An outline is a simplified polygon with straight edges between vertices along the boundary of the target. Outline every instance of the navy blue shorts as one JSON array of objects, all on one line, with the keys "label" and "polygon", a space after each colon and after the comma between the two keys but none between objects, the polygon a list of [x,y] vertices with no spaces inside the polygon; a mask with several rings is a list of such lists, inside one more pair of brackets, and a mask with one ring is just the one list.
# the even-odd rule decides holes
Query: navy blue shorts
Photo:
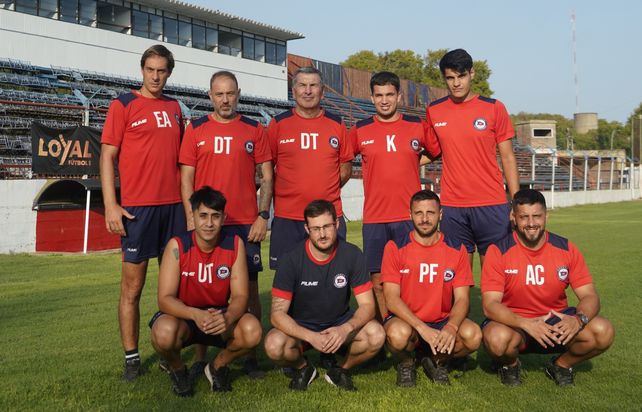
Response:
[{"label": "navy blue shorts", "polygon": [[[449,321],[449,317],[447,317],[441,321],[437,322],[423,322],[430,328],[438,330],[442,330]],[[431,352],[429,345],[418,334],[418,339],[416,347],[426,352]],[[384,320],[383,323],[384,324],[397,316],[392,313],[389,313]]]},{"label": "navy blue shorts", "polygon": [[[348,321],[353,317],[354,313],[351,309],[348,312],[333,322],[329,322],[321,324],[309,322],[301,321],[296,321],[299,325],[309,330],[316,332],[320,332],[331,327],[340,326]],[[302,340],[300,349],[302,353],[312,348],[309,342]],[[339,355],[344,356],[347,352],[347,344],[343,344],[337,352]]]},{"label": "navy blue shorts", "polygon": [[[559,353],[563,353],[567,351],[567,346],[557,344],[554,346],[545,348],[540,345],[536,340],[523,330],[519,329],[518,330],[524,341],[524,344],[520,346],[519,351],[521,353],[551,354]],[[568,315],[574,316],[576,313],[576,307],[568,307],[558,312]],[[551,325],[554,325],[562,319],[554,315],[545,322]],[[481,325],[482,330],[490,321],[489,319],[485,319]]]},{"label": "navy blue shorts", "polygon": [[261,242],[250,242],[247,240],[251,226],[250,224],[240,224],[238,225],[225,225],[223,230],[227,233],[239,236],[243,241],[246,251],[247,265],[250,276],[250,280],[255,281],[257,280],[257,273],[263,271],[261,255]]},{"label": "navy blue shorts", "polygon": [[152,206],[132,206],[123,208],[136,217],[132,220],[122,217],[126,235],[121,238],[122,262],[139,263],[155,257],[161,257],[166,245],[171,238],[186,232],[185,210],[181,202],[175,204]]},{"label": "navy blue shorts", "polygon": [[383,223],[375,223],[363,224],[362,229],[362,233],[366,266],[369,273],[379,273],[381,270],[381,266],[384,249],[388,241],[393,240],[399,244],[410,235],[409,234],[413,229],[413,225],[411,220],[404,221]]},{"label": "navy blue shorts", "polygon": [[[294,248],[300,242],[308,237],[304,227],[305,221],[295,220],[277,217],[275,216],[272,221],[270,241],[270,269],[276,270],[278,267],[278,257],[282,254]],[[347,229],[345,221],[343,217],[337,218],[340,222],[338,233],[339,238],[346,240]]]},{"label": "navy blue shorts", "polygon": [[440,230],[458,245],[464,244],[469,253],[474,253],[477,248],[480,255],[485,255],[487,248],[492,244],[496,243],[512,232],[509,218],[510,212],[510,205],[508,204],[476,207],[456,207],[442,206],[443,213],[440,225]]},{"label": "navy blue shorts", "polygon": [[[187,324],[191,334],[189,336],[182,346],[184,348],[196,344],[201,344],[207,346],[215,346],[223,349],[226,345],[226,342],[221,335],[209,335],[200,330],[193,320],[189,319],[180,319]],[[165,313],[157,311],[148,323],[149,328],[152,329],[154,324],[159,317]],[[218,308],[224,311],[228,308]]]}]

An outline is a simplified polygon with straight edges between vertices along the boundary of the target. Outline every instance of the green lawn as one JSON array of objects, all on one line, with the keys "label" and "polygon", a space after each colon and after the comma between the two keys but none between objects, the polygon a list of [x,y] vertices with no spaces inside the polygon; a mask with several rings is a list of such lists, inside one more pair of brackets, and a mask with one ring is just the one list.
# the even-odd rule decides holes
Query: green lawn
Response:
[{"label": "green lawn", "polygon": [[[293,393],[287,389],[288,378],[272,370],[270,364],[260,353],[262,366],[271,371],[265,379],[253,382],[239,373],[238,366],[233,366],[233,393],[224,395],[210,393],[205,377],[197,383],[195,397],[181,400],[170,392],[168,377],[156,368],[158,359],[151,347],[146,322],[156,310],[155,299],[157,268],[152,264],[142,302],[141,354],[148,372],[134,383],[121,382],[122,354],[118,334],[116,311],[119,287],[119,254],[73,255],[0,255],[0,375],[0,410],[206,410],[509,410],[513,411],[590,410],[640,410],[642,406],[642,357],[638,349],[642,336],[639,327],[642,298],[640,279],[642,264],[642,201],[585,206],[550,211],[549,229],[573,240],[584,254],[602,299],[602,313],[614,323],[616,330],[615,345],[602,356],[577,367],[576,388],[560,389],[543,375],[544,356],[523,356],[523,386],[505,389],[488,369],[489,361],[483,350],[474,355],[476,367],[458,379],[451,375],[452,386],[436,387],[419,370],[417,387],[409,389],[396,388],[394,369],[378,372],[356,371],[354,381],[360,391],[346,394],[318,378],[306,393]],[[262,301],[267,314],[272,273],[266,270],[261,276]],[[476,321],[482,320],[478,288],[472,290],[471,317]],[[360,221],[349,223],[349,240],[361,245]],[[262,251],[266,263],[267,242]],[[264,327],[269,326],[264,315]]]}]

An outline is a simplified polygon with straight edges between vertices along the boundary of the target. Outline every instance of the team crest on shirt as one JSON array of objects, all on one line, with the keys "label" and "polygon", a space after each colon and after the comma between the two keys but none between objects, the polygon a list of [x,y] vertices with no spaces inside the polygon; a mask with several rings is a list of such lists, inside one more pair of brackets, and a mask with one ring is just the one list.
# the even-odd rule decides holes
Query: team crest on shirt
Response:
[{"label": "team crest on shirt", "polygon": [[455,272],[452,268],[448,268],[444,270],[444,282],[448,282],[452,280],[455,276]]},{"label": "team crest on shirt", "polygon": [[487,123],[486,119],[482,118],[478,118],[474,120],[473,125],[476,130],[482,131],[486,129],[487,127]]},{"label": "team crest on shirt", "polygon": [[244,145],[245,149],[248,154],[252,154],[254,150],[254,143],[251,141],[246,141]]},{"label": "team crest on shirt", "polygon": [[344,288],[346,285],[347,287],[347,279],[345,275],[341,273],[334,276],[334,286],[337,288]]},{"label": "team crest on shirt", "polygon": [[562,266],[562,267],[557,268],[557,275],[559,280],[563,282],[568,278],[569,272],[567,267],[566,266]]},{"label": "team crest on shirt", "polygon": [[412,150],[417,151],[418,151],[422,148],[421,147],[419,140],[420,139],[414,138],[412,139],[411,139],[410,143]]},{"label": "team crest on shirt", "polygon": [[339,140],[337,136],[331,136],[329,139],[329,143],[332,148],[334,149],[338,149],[339,147]]},{"label": "team crest on shirt", "polygon": [[223,280],[229,277],[230,275],[230,268],[226,265],[222,265],[218,266],[216,271],[216,275],[219,279]]},{"label": "team crest on shirt", "polygon": [[253,257],[253,263],[255,264],[259,264],[260,262],[260,255],[258,254],[254,254]]}]

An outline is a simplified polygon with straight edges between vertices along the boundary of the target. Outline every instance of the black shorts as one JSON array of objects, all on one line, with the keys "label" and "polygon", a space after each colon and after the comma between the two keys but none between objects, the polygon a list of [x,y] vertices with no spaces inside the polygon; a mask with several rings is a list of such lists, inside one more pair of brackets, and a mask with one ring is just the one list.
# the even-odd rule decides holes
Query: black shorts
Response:
[{"label": "black shorts", "polygon": [[442,206],[443,213],[440,225],[440,230],[452,240],[455,241],[457,246],[464,244],[469,253],[475,253],[476,247],[480,255],[485,255],[487,249],[490,245],[495,243],[507,236],[511,231],[509,216],[510,212],[510,205],[508,204],[474,207],[456,207]]},{"label": "black shorts", "polygon": [[[189,336],[182,346],[184,348],[196,344],[201,344],[207,346],[213,346],[221,348],[225,348],[227,341],[220,335],[209,335],[200,330],[193,320],[183,319],[179,319],[186,323],[190,331],[190,335]],[[157,311],[150,320],[148,324],[151,329],[158,318],[165,313]],[[222,310],[225,312],[227,308],[216,308]]]},{"label": "black shorts", "polygon": [[[336,320],[332,322],[323,323],[323,324],[301,321],[296,321],[299,325],[307,329],[311,330],[315,332],[319,332],[332,327],[341,326],[352,318],[354,313],[351,309],[348,312]],[[302,353],[310,349],[312,349],[312,345],[308,342],[303,340],[302,339],[300,349]],[[344,356],[347,354],[348,345],[344,343],[337,352],[339,355]]]},{"label": "black shorts", "polygon": [[257,273],[263,271],[261,255],[261,242],[250,242],[247,240],[251,226],[250,224],[240,224],[238,225],[225,225],[223,229],[226,233],[233,235],[238,235],[244,244],[246,252],[246,258],[250,280],[257,281]]},{"label": "black shorts", "polygon": [[121,237],[122,262],[139,263],[152,258],[162,256],[165,246],[172,237],[180,235],[186,232],[185,210],[181,203],[152,206],[133,206],[123,208],[136,217],[131,220],[123,217],[123,224],[126,232],[126,236]]},{"label": "black shorts", "polygon": [[[270,241],[270,269],[276,270],[278,267],[278,257],[282,254],[294,248],[300,242],[304,240],[308,237],[304,227],[305,222],[301,220],[295,220],[277,217],[275,216],[272,221]],[[343,217],[337,218],[340,222],[338,233],[339,238],[346,240],[347,229],[345,221]]]},{"label": "black shorts", "polygon": [[[433,329],[439,330],[441,331],[449,321],[449,317],[448,317],[438,322],[424,322],[427,326]],[[432,351],[429,346],[418,334],[418,342],[417,340],[416,348],[420,349],[427,353]],[[384,324],[397,316],[392,313],[389,313],[384,320],[383,323]]]},{"label": "black shorts", "polygon": [[[542,347],[536,340],[521,329],[517,329],[517,332],[522,336],[524,343],[519,348],[519,352],[525,354],[529,353],[544,354],[548,354],[563,353],[567,351],[567,346],[557,344],[552,347]],[[576,313],[576,307],[568,307],[560,311],[562,314],[574,316]],[[545,321],[551,325],[554,325],[561,320],[558,316],[554,316]],[[489,319],[485,319],[481,325],[482,330],[490,321]]]},{"label": "black shorts", "polygon": [[366,266],[369,273],[379,273],[381,270],[381,266],[384,249],[388,241],[393,240],[399,243],[408,237],[413,228],[412,221],[407,220],[405,221],[382,223],[367,223],[362,225],[362,233]]}]

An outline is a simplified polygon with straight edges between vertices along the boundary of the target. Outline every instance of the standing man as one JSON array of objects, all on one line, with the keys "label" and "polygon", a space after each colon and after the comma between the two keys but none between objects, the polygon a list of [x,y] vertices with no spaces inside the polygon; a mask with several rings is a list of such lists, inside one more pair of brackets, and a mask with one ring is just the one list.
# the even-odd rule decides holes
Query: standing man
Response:
[{"label": "standing man", "polygon": [[[122,259],[122,272],[119,308],[119,320],[121,340],[125,355],[125,367],[123,378],[128,381],[133,380],[142,373],[138,348],[139,334],[139,301],[145,281],[149,258],[162,257],[165,246],[171,237],[186,230],[185,215],[181,204],[178,160],[182,131],[182,115],[178,102],[163,95],[163,89],[174,67],[173,54],[162,45],[154,45],[145,51],[140,61],[143,84],[140,90],[122,95],[111,103],[102,133],[100,169],[106,226],[109,233],[121,235]],[[117,202],[115,183],[115,166],[117,162],[119,171],[121,204]]]},{"label": "standing man", "polygon": [[[316,376],[317,370],[303,355],[303,351],[311,347],[323,354],[340,353],[344,358],[341,362],[327,369],[325,380],[331,384],[351,391],[355,390],[349,371],[353,367],[373,357],[384,343],[385,335],[382,327],[374,318],[375,306],[370,279],[365,270],[363,255],[357,247],[338,238],[339,221],[333,204],[325,200],[314,200],[304,209],[305,229],[310,239],[300,242],[290,251],[283,254],[273,282],[271,320],[274,327],[266,336],[265,347],[268,357],[281,365],[295,368],[289,388],[295,390],[305,390]],[[358,306],[356,311],[350,311],[351,293],[355,296]]]},{"label": "standing man", "polygon": [[341,187],[350,179],[353,156],[345,125],[340,116],[323,110],[320,106],[324,88],[320,71],[312,67],[305,67],[297,70],[292,79],[292,93],[296,104],[295,108],[277,115],[271,122],[268,128],[269,143],[275,168],[274,203],[275,216],[273,220],[270,244],[270,268],[277,269],[279,256],[307,237],[302,218],[304,209],[308,203],[315,199],[324,199],[333,203],[336,209],[339,223],[339,237],[346,239],[346,230],[341,201]]},{"label": "standing man", "polygon": [[[598,315],[600,310],[600,300],[592,281],[592,277],[580,252],[572,242],[546,230],[547,210],[544,196],[539,192],[531,189],[519,190],[514,196],[511,215],[514,232],[488,250],[487,259],[482,271],[481,289],[483,309],[487,319],[482,326],[484,344],[497,369],[502,383],[511,386],[521,385],[519,354],[531,352],[540,353],[559,353],[546,363],[545,374],[560,386],[574,385],[573,367],[581,362],[599,355],[609,348],[614,338],[614,328],[608,320]],[[575,307],[569,307],[565,290],[570,285],[578,301]]]},{"label": "standing man", "polygon": [[[191,222],[192,209],[189,200],[193,192],[204,186],[209,186],[222,192],[228,200],[228,212],[225,227],[226,232],[238,235],[245,243],[249,276],[249,312],[261,320],[261,308],[258,289],[258,274],[262,269],[260,243],[266,236],[272,198],[272,183],[273,169],[270,150],[263,127],[259,122],[238,114],[237,109],[240,93],[236,76],[228,71],[219,71],[212,76],[208,93],[214,109],[213,113],[195,120],[187,127],[180,151],[181,191],[187,221]],[[259,369],[255,353],[251,353],[245,363],[244,371],[253,377],[262,377],[264,373]],[[259,171],[261,181],[258,209],[255,181],[255,170]],[[197,360],[203,362],[204,352],[197,350]]]},{"label": "standing man", "polygon": [[212,362],[203,368],[213,391],[231,391],[228,364],[256,347],[260,342],[262,331],[259,321],[251,314],[247,313],[248,291],[248,275],[243,243],[239,236],[222,231],[226,198],[219,192],[206,186],[192,194],[189,200],[193,211],[193,231],[171,239],[166,247],[160,270],[158,286],[158,302],[159,310],[150,321],[152,344],[161,357],[166,360],[173,391],[180,396],[190,396],[192,392],[192,382],[180,355],[181,349],[195,343],[223,348]]},{"label": "standing man", "polygon": [[519,188],[519,177],[512,144],[515,133],[505,107],[500,101],[475,94],[471,88],[475,74],[472,57],[463,49],[457,49],[446,53],[440,62],[440,68],[450,95],[433,102],[427,107],[426,117],[430,127],[432,138],[440,145],[443,162],[441,186],[441,200],[443,207],[442,231],[455,241],[465,245],[468,252],[471,266],[474,252],[478,251],[481,263],[489,245],[500,240],[510,232],[509,211],[502,175],[496,160],[496,150],[499,150],[505,181],[511,198]]},{"label": "standing man", "polygon": [[442,214],[439,197],[433,191],[423,190],[414,194],[410,201],[410,213],[413,229],[402,241],[391,240],[387,243],[383,257],[382,274],[386,302],[391,313],[384,324],[389,348],[398,360],[397,371],[397,385],[406,387],[416,385],[415,361],[412,356],[415,349],[421,347],[427,355],[420,362],[428,378],[439,384],[449,384],[447,362],[452,358],[463,358],[479,348],[482,336],[479,326],[467,318],[469,307],[469,288],[474,284],[472,274],[464,245],[452,246],[438,229]]},{"label": "standing man", "polygon": [[400,243],[406,239],[413,226],[408,217],[408,202],[415,192],[421,189],[419,174],[419,161],[423,150],[427,147],[426,136],[426,124],[419,117],[401,114],[397,110],[397,106],[401,99],[399,77],[394,73],[383,71],[373,75],[370,82],[371,98],[377,113],[372,117],[359,121],[350,131],[350,139],[355,155],[362,154],[362,164],[364,193],[363,226],[362,230],[366,267],[371,276],[375,296],[378,308],[377,317],[381,322],[387,313],[380,276],[382,258],[385,245],[390,240]]}]

